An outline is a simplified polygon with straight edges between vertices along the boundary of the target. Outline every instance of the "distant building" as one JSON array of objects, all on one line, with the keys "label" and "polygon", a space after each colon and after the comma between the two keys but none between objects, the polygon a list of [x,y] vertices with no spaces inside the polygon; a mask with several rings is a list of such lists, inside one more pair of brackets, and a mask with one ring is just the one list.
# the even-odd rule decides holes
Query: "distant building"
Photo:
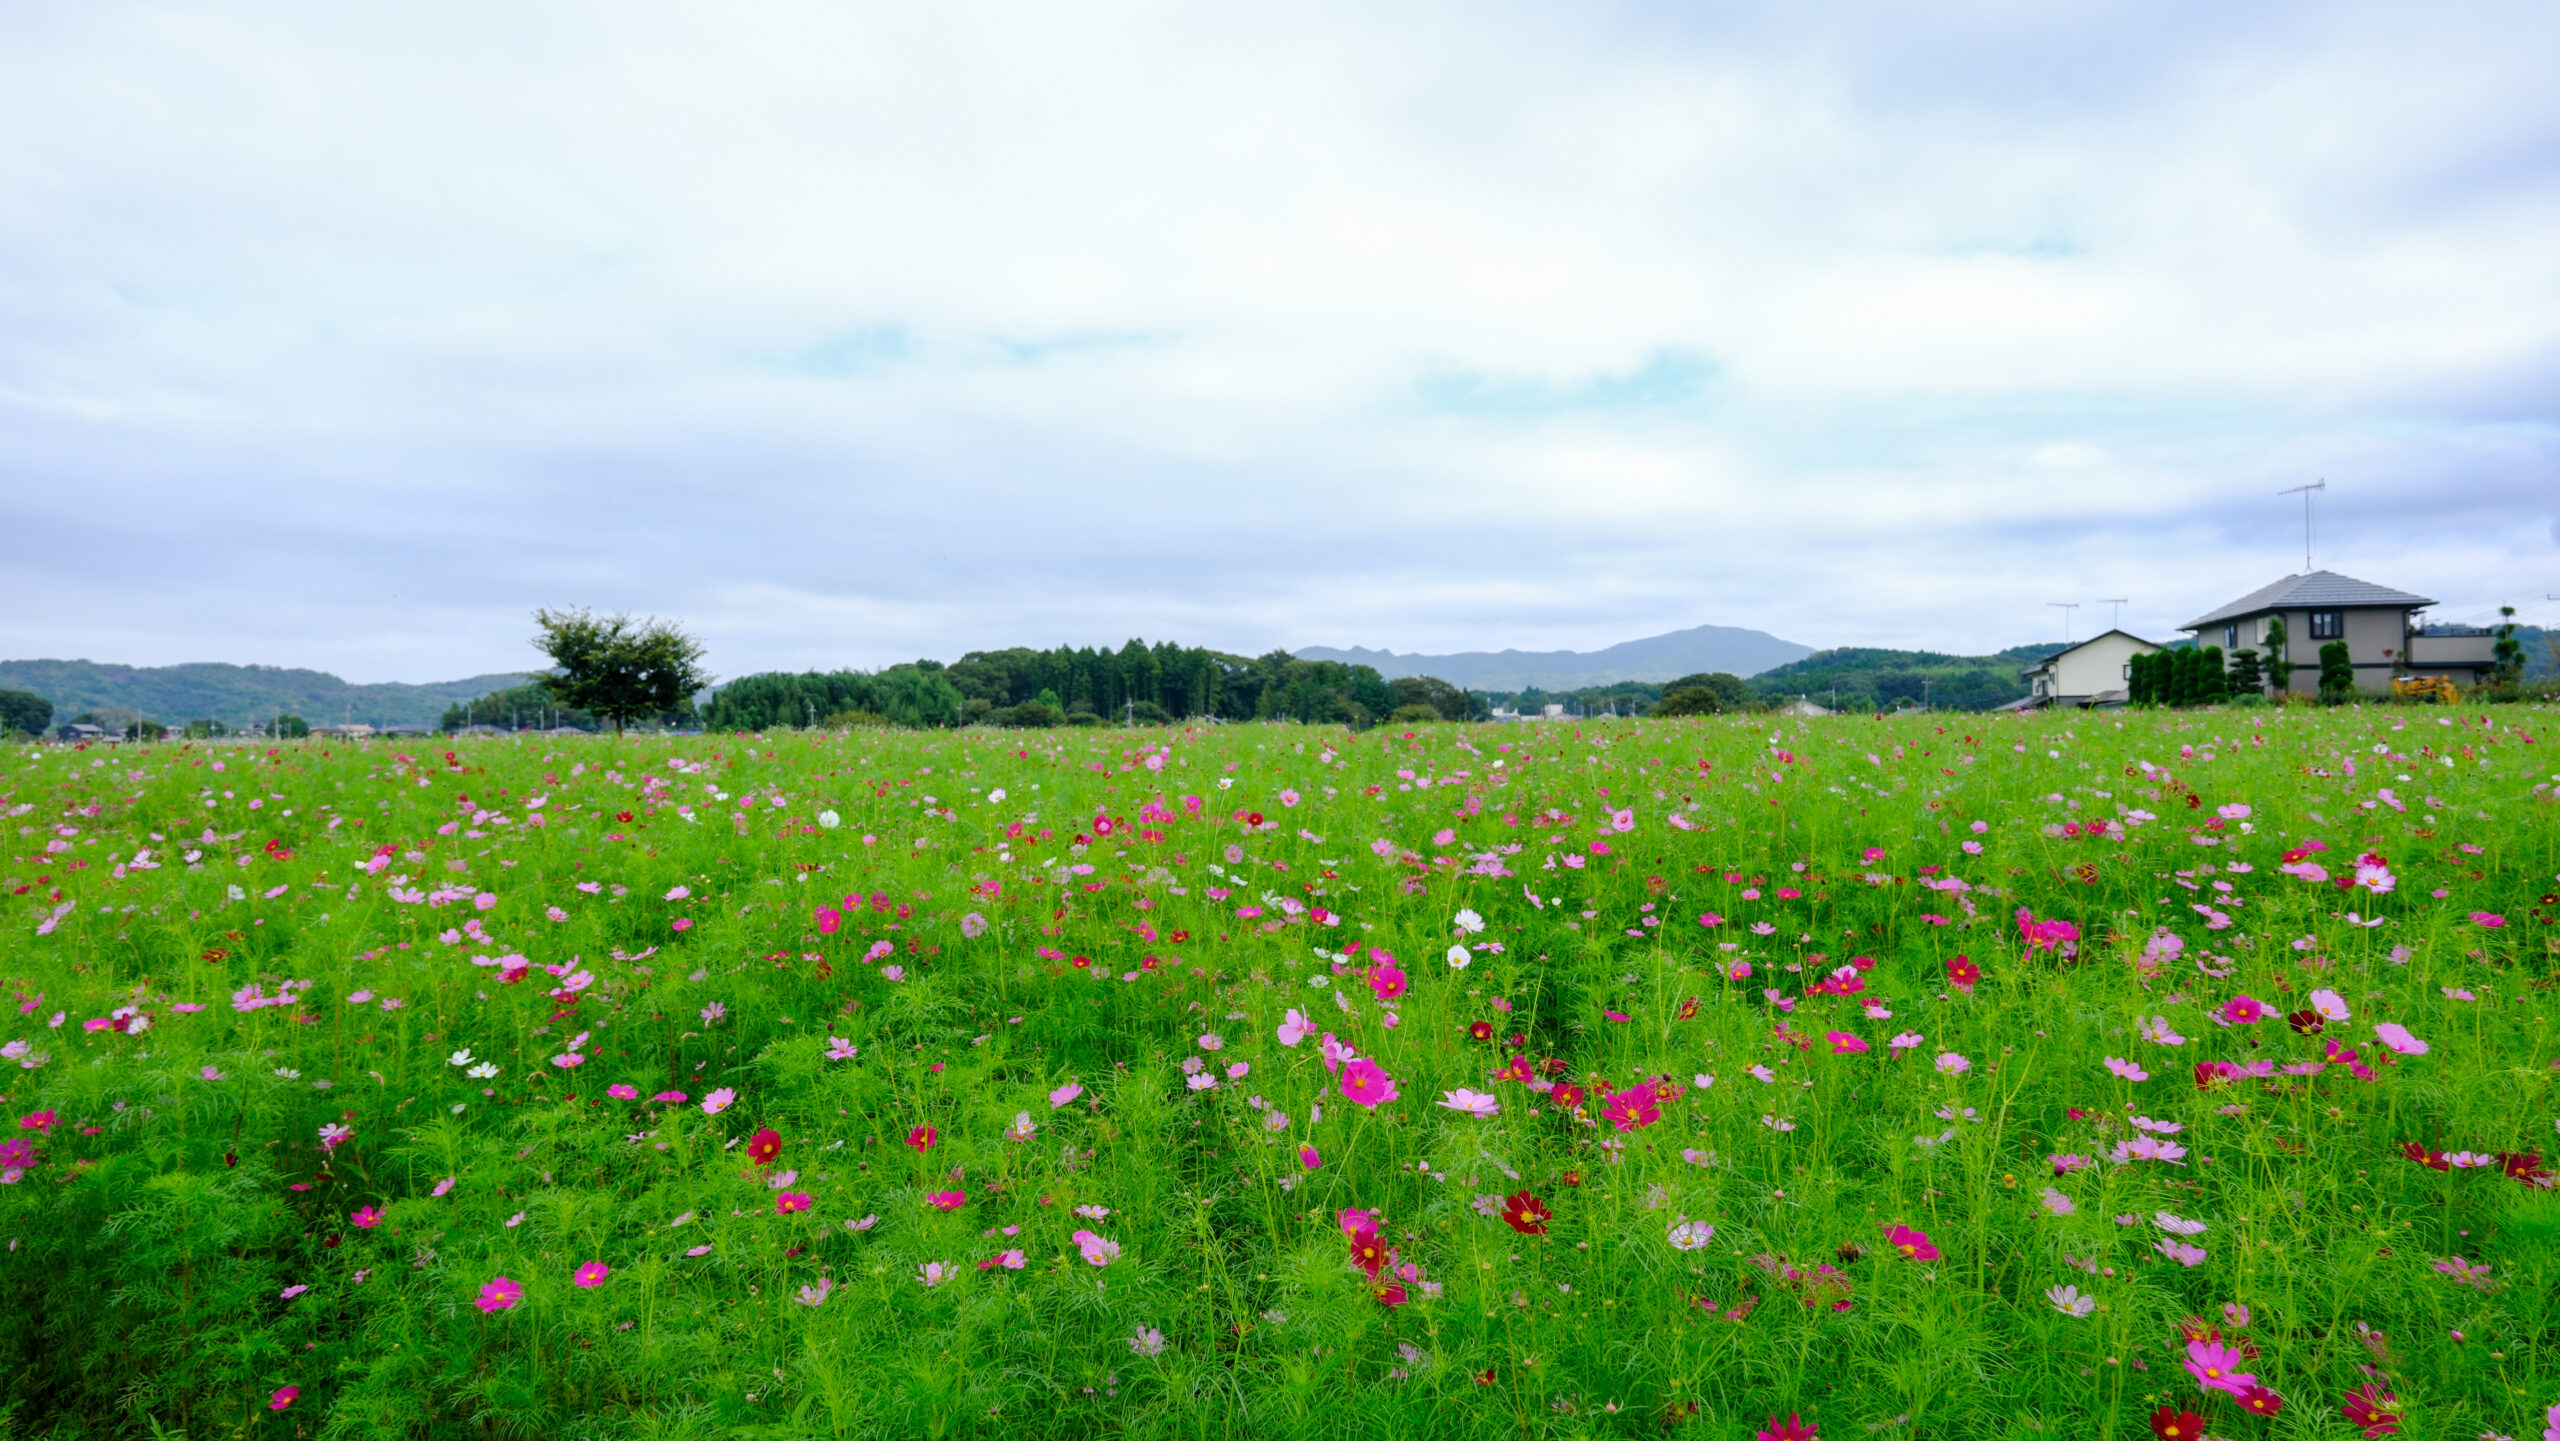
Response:
[{"label": "distant building", "polygon": [[352,740],[369,738],[376,734],[376,728],[366,723],[351,723],[335,726],[313,727],[314,735],[335,737]]},{"label": "distant building", "polygon": [[[2199,646],[2220,646],[2226,657],[2243,648],[2259,650],[2273,685],[2304,693],[2317,692],[2320,648],[2336,640],[2346,643],[2358,690],[2387,694],[2394,674],[2446,676],[2463,685],[2477,685],[2493,667],[2490,633],[2424,636],[2418,614],[2437,601],[2326,571],[2285,577],[2178,627],[2195,635]],[[2285,667],[2291,678],[2277,674],[2266,640],[2268,622],[2281,616],[2287,635]]]},{"label": "distant building", "polygon": [[2024,669],[2020,674],[2030,690],[2028,696],[2008,707],[2022,710],[2053,706],[2100,707],[2121,705],[2127,702],[2133,656],[2154,653],[2163,647],[2114,628]]},{"label": "distant building", "polygon": [[78,723],[66,723],[56,729],[54,737],[58,742],[74,744],[107,740],[107,732],[100,726]]}]

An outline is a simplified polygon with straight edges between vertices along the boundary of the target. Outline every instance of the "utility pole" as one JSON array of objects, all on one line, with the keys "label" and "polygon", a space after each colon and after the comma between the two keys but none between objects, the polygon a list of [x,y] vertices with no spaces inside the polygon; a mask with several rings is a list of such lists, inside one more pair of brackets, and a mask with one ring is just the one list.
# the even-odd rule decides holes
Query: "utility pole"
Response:
[{"label": "utility pole", "polygon": [[2280,496],[2300,493],[2303,497],[2304,515],[2304,573],[2308,574],[2312,567],[2312,515],[2311,502],[2312,492],[2325,492],[2325,478],[2312,483],[2279,491]]},{"label": "utility pole", "polygon": [[2072,614],[2079,607],[2079,603],[2071,603],[2049,602],[2048,606],[2061,609],[2065,612],[2065,643],[2071,642]]}]

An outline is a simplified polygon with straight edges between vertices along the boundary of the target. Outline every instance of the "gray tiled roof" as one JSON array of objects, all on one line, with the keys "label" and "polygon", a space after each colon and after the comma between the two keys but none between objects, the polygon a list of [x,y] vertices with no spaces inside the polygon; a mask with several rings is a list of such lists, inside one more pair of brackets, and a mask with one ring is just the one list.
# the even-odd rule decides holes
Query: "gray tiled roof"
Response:
[{"label": "gray tiled roof", "polygon": [[2326,570],[2286,577],[2179,626],[2181,630],[2194,631],[2210,625],[2278,609],[2418,608],[2437,604],[2432,599],[2358,580]]}]

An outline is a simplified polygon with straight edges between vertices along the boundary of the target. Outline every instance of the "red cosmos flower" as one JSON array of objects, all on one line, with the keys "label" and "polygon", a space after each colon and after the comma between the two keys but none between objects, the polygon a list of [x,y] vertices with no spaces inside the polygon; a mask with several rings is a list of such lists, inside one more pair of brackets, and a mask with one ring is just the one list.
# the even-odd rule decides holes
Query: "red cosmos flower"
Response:
[{"label": "red cosmos flower", "polygon": [[2160,1441],[2198,1441],[2205,1433],[2205,1421],[2199,1413],[2164,1405],[2150,1417],[2149,1427]]},{"label": "red cosmos flower", "polygon": [[1980,968],[1966,956],[1960,955],[1945,962],[1945,970],[1950,984],[1969,992],[1981,978]]},{"label": "red cosmos flower", "polygon": [[633,819],[633,812],[626,810],[615,813],[617,821],[624,823],[630,823]]},{"label": "red cosmos flower", "polygon": [[747,1146],[747,1155],[754,1164],[761,1166],[769,1163],[777,1157],[782,1147],[782,1138],[769,1127],[757,1131]]},{"label": "red cosmos flower", "polygon": [[1551,1094],[1557,1104],[1568,1109],[1579,1106],[1585,1099],[1585,1092],[1577,1086],[1568,1083],[1556,1087]]},{"label": "red cosmos flower", "polygon": [[2304,1035],[2320,1035],[2325,1027],[2325,1019],[2316,1011],[2307,1008],[2286,1014],[2285,1021],[2296,1033]]},{"label": "red cosmos flower", "polygon": [[1801,1422],[1799,1414],[1792,1413],[1783,1423],[1773,1415],[1766,1419],[1766,1429],[1754,1430],[1754,1441],[1820,1441],[1816,1425]]},{"label": "red cosmos flower", "polygon": [[1890,1227],[1888,1239],[1891,1245],[1908,1259],[1927,1261],[1940,1260],[1941,1254],[1926,1233],[1899,1223]]},{"label": "red cosmos flower", "polygon": [[1475,1040],[1482,1041],[1490,1040],[1495,1032],[1492,1024],[1488,1021],[1479,1020],[1470,1024],[1468,1030],[1470,1037]]},{"label": "red cosmos flower", "polygon": [[1696,1017],[1699,1011],[1700,1003],[1699,998],[1693,996],[1685,1000],[1676,1014],[1676,1019],[1685,1021]]},{"label": "red cosmos flower", "polygon": [[1490,1367],[1485,1371],[1475,1376],[1474,1381],[1480,1385],[1491,1385],[1496,1383],[1496,1371]]},{"label": "red cosmos flower", "polygon": [[1374,1281],[1392,1258],[1375,1228],[1363,1228],[1350,1236],[1349,1241],[1352,1260]]},{"label": "red cosmos flower", "polygon": [[1396,1307],[1405,1304],[1408,1298],[1406,1287],[1400,1281],[1389,1279],[1383,1282],[1373,1282],[1371,1289],[1374,1296],[1383,1304],[1390,1307]]},{"label": "red cosmos flower", "polygon": [[912,1129],[905,1142],[921,1154],[937,1143],[938,1132],[931,1125],[918,1125]]},{"label": "red cosmos flower", "polygon": [[1099,815],[1093,820],[1092,827],[1093,833],[1097,836],[1108,836],[1114,830],[1115,822],[1106,816]]},{"label": "red cosmos flower", "polygon": [[1524,1189],[1507,1198],[1500,1217],[1518,1233],[1530,1235],[1542,1235],[1547,1233],[1547,1222],[1552,1219],[1553,1213],[1547,1206]]},{"label": "red cosmos flower", "polygon": [[2261,1384],[2250,1388],[2236,1397],[2237,1404],[2244,1410],[2260,1416],[2271,1417],[2278,1415],[2283,1409],[2283,1399],[2268,1387]]},{"label": "red cosmos flower", "polygon": [[2414,1142],[2402,1142],[2401,1151],[2406,1159],[2439,1171],[2450,1171],[2450,1164],[2443,1153]]},{"label": "red cosmos flower", "polygon": [[2398,1433],[2397,1396],[2379,1383],[2369,1383],[2347,1394],[2342,1405],[2342,1414],[2351,1424],[2360,1428],[2367,1439]]},{"label": "red cosmos flower", "polygon": [[1565,1186],[1578,1188],[1583,1183],[1583,1173],[1578,1169],[1568,1169],[1562,1173],[1559,1179]]}]

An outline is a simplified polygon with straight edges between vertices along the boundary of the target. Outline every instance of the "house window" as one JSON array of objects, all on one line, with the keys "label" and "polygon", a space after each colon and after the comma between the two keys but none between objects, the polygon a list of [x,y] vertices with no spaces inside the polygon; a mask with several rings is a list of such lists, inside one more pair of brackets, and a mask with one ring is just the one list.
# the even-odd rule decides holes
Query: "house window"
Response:
[{"label": "house window", "polygon": [[2309,633],[2312,640],[2332,640],[2344,638],[2344,612],[2339,610],[2311,611],[2309,617]]},{"label": "house window", "polygon": [[2223,633],[2223,645],[2226,650],[2237,649],[2239,642],[2239,627],[2237,623],[2226,624]]}]

